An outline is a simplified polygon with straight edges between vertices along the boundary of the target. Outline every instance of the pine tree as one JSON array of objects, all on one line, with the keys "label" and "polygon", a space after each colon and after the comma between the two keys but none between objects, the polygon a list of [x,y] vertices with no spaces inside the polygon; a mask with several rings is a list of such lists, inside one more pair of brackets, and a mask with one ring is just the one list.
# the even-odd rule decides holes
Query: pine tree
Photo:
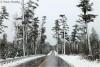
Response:
[{"label": "pine tree", "polygon": [[0,33],[4,32],[3,28],[8,27],[4,25],[3,24],[4,20],[7,19],[8,19],[9,14],[8,13],[5,6],[2,6],[2,8],[0,12]]},{"label": "pine tree", "polygon": [[[3,26],[3,22],[7,19],[8,19],[8,15],[9,16],[5,6],[2,6],[2,8],[0,12],[0,33],[4,32],[3,28],[8,27],[4,25]],[[6,44],[6,39],[5,35],[3,35],[3,39],[4,39],[1,45],[0,46],[0,53],[1,51],[0,55],[1,53],[1,58],[3,59],[7,58],[5,56],[6,52],[5,54],[6,50],[5,52]],[[5,42],[4,43],[4,41],[5,41]]]},{"label": "pine tree", "polygon": [[73,31],[71,35],[71,40],[73,44],[72,49],[72,51],[77,52],[78,50],[78,46],[77,48],[78,43],[76,46],[76,41],[77,41],[79,36],[78,35],[79,31],[77,23],[76,25],[72,26],[74,27]]},{"label": "pine tree", "polygon": [[44,52],[43,49],[44,51],[45,44],[46,42],[45,41],[47,37],[45,34],[46,30],[46,26],[45,28],[44,25],[46,22],[46,16],[43,16],[41,25],[40,32],[40,36],[39,37],[40,41],[38,45],[39,45],[39,48],[38,49],[41,54],[45,53]]},{"label": "pine tree", "polygon": [[58,53],[58,49],[59,41],[60,37],[59,36],[61,28],[60,27],[59,20],[56,20],[55,23],[55,25],[52,30],[54,30],[55,34],[54,33],[54,38],[56,38],[57,42],[56,49]]},{"label": "pine tree", "polygon": [[[23,52],[25,52],[25,54],[29,55],[30,54],[34,54],[35,52],[35,48],[34,43],[35,45],[34,40],[35,42],[34,38],[36,38],[37,36],[36,34],[36,37],[35,36],[35,34],[39,33],[38,32],[34,32],[37,30],[38,23],[36,22],[38,22],[38,18],[36,17],[35,16],[35,9],[39,6],[38,3],[35,2],[31,0],[30,0],[27,2],[28,3],[24,5],[24,21],[23,20],[21,24],[23,24],[19,27],[18,25],[18,34],[16,35],[20,35],[18,36],[23,37],[23,40],[24,44],[23,42],[24,46]],[[19,17],[15,20],[22,20],[23,18],[23,17]],[[36,25],[36,26],[35,27],[35,25]],[[22,27],[23,27],[23,28],[22,29]],[[29,50],[29,48],[30,48],[30,49]],[[35,29],[36,29],[36,30],[35,30]]]},{"label": "pine tree", "polygon": [[62,53],[66,54],[65,53],[65,48],[66,50],[65,45],[66,44],[65,40],[68,41],[69,39],[68,33],[69,29],[69,28],[66,22],[67,19],[65,15],[60,15],[61,18],[60,21],[62,24],[62,32],[61,30],[62,35],[61,33],[63,39],[63,43],[62,47],[63,45],[62,49]]},{"label": "pine tree", "polygon": [[[26,33],[30,35],[28,36],[29,40],[31,40],[32,48],[33,46],[31,53],[33,51],[35,55],[37,50],[37,45],[38,31],[39,25],[38,24],[39,22],[38,17],[35,17],[35,12],[34,12],[37,7],[39,6],[38,3],[35,2],[30,0],[27,4],[28,4],[28,7],[26,7],[26,14],[25,12],[26,16],[26,20],[27,19],[26,21],[28,21],[28,24],[27,25],[30,30],[29,29],[29,34],[28,32]],[[30,24],[30,25],[29,26],[29,24]],[[26,34],[26,36],[27,36],[27,35]],[[30,44],[30,43],[29,42],[29,44]]]},{"label": "pine tree", "polygon": [[89,55],[93,55],[92,54],[91,48],[88,35],[88,23],[90,22],[94,22],[94,18],[97,16],[88,12],[91,12],[92,11],[92,7],[93,3],[90,3],[90,0],[81,0],[78,6],[77,4],[77,7],[79,7],[83,13],[78,17],[80,17],[79,21],[80,23],[84,23],[85,26],[84,27],[85,35],[86,33],[87,44],[89,47]]},{"label": "pine tree", "polygon": [[3,39],[0,47],[1,51],[1,57],[2,59],[6,59],[7,49],[7,34],[3,34]]},{"label": "pine tree", "polygon": [[92,28],[92,33],[90,35],[90,41],[92,52],[93,55],[95,59],[98,59],[99,57],[99,40],[98,35],[94,28]]},{"label": "pine tree", "polygon": [[29,35],[31,39],[32,40],[34,41],[32,41],[34,45],[34,52],[36,55],[37,45],[37,41],[39,30],[38,32],[39,28],[38,30],[39,26],[38,24],[39,22],[38,17],[34,18],[34,24],[32,24],[32,27]]}]

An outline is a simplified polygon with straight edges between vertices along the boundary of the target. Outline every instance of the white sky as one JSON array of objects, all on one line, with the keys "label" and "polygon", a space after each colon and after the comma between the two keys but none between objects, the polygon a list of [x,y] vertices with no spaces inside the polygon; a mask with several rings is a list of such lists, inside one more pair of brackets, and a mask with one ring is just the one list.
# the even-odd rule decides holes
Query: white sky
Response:
[{"label": "white sky", "polygon": [[[77,3],[78,5],[79,0],[40,0],[39,3],[40,6],[38,8],[36,12],[37,14],[40,18],[41,20],[42,16],[47,16],[47,23],[45,25],[47,29],[46,28],[47,40],[48,41],[52,44],[50,45],[54,45],[56,42],[56,41],[52,36],[53,32],[51,30],[54,25],[55,22],[54,22],[58,17],[59,19],[59,15],[61,14],[65,14],[66,15],[68,20],[67,21],[70,28],[71,30],[72,28],[72,26],[76,23],[76,19],[77,21],[79,17],[78,16],[81,12],[79,8],[76,7]],[[5,22],[5,23],[8,27],[7,31],[6,32],[8,36],[8,40],[11,41],[13,41],[14,35],[14,26],[12,21],[14,20],[11,19],[11,17],[12,19],[15,14],[16,13],[20,13],[21,5],[19,4],[14,4],[16,3],[10,4],[5,4],[1,3],[3,4],[0,3],[1,4],[0,6],[2,5],[6,5],[7,7],[8,13],[9,11],[10,16],[10,22]],[[100,19],[100,7],[99,3],[100,5],[100,0],[92,0],[90,1],[94,2],[93,11],[93,13],[98,15],[97,18],[96,18],[94,23],[89,23],[89,28],[90,30],[92,26],[95,28],[98,34],[100,33],[100,21],[99,23]]]}]

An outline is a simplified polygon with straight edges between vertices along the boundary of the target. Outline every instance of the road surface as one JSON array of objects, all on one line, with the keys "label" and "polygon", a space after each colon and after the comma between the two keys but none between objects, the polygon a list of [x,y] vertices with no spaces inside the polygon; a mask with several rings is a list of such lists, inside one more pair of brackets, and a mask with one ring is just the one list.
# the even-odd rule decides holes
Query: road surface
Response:
[{"label": "road surface", "polygon": [[72,67],[70,65],[57,56],[56,55],[55,51],[51,51],[51,54],[45,57],[37,59],[38,60],[33,60],[29,62],[21,64],[22,65],[15,66],[18,67]]},{"label": "road surface", "polygon": [[71,67],[71,66],[58,57],[54,55],[50,55],[46,57],[47,58],[38,59],[38,61],[31,61],[17,66],[15,67]]},{"label": "road surface", "polygon": [[58,57],[53,55],[51,55],[47,57],[38,67],[71,67],[71,66]]}]

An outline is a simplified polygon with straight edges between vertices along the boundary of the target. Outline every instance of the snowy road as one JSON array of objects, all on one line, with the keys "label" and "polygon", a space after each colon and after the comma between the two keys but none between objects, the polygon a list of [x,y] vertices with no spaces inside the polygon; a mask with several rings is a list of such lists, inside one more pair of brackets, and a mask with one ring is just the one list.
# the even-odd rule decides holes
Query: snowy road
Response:
[{"label": "snowy road", "polygon": [[[71,67],[69,64],[60,58],[56,51],[51,51],[47,56],[43,55],[42,57],[42,55],[40,56],[36,55],[38,56],[31,56],[27,58],[17,62],[15,62],[11,64],[10,63],[3,66],[3,67],[7,66],[5,67]],[[10,64],[10,65],[9,66],[9,64]],[[13,64],[13,65],[12,66],[12,64]]]},{"label": "snowy road", "polygon": [[40,58],[26,62],[27,63],[23,63],[19,65],[13,67],[39,67],[37,66],[45,60],[45,57],[41,57],[43,58]]},{"label": "snowy road", "polygon": [[61,59],[59,57],[52,55],[51,55],[47,56],[47,58],[37,67],[70,67],[70,65],[66,63]]},{"label": "snowy road", "polygon": [[52,51],[48,54],[49,55],[42,58],[35,60],[36,61],[33,60],[26,63],[24,63],[20,65],[16,66],[17,67],[72,67],[63,60],[59,57],[57,56],[57,52],[56,51]]},{"label": "snowy road", "polygon": [[[18,58],[14,58],[10,60],[9,59],[4,61],[1,61],[0,63],[0,67],[24,67],[24,65],[29,65],[26,63],[29,63],[33,61],[35,65],[37,63],[35,62],[40,63],[40,61],[42,61],[45,57],[45,55],[32,55],[30,56],[22,57]],[[38,61],[37,62],[37,60],[38,60]],[[33,63],[32,62],[32,64],[33,64]]]},{"label": "snowy road", "polygon": [[61,59],[59,57],[52,55],[47,56],[46,58],[38,59],[36,63],[36,61],[31,61],[17,66],[15,67],[70,67],[70,65],[66,63]]}]

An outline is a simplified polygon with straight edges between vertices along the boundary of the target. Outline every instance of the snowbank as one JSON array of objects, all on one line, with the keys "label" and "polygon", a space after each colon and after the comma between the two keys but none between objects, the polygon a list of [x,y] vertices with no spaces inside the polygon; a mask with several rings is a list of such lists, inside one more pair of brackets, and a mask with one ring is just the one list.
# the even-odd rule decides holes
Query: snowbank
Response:
[{"label": "snowbank", "polygon": [[4,59],[0,59],[0,61],[4,61]]},{"label": "snowbank", "polygon": [[0,65],[0,67],[12,67],[20,64],[25,63],[32,60],[45,56],[46,55],[41,55],[39,56],[31,56],[20,60],[8,63],[9,64]]},{"label": "snowbank", "polygon": [[51,51],[46,55],[51,55],[52,53],[52,51]]},{"label": "snowbank", "polygon": [[65,61],[70,64],[73,66],[71,67],[100,67],[100,63],[96,61],[89,61],[85,59],[82,59],[81,56],[76,56],[72,55],[74,56],[70,55],[69,56],[67,55],[57,55],[60,57]]},{"label": "snowbank", "polygon": [[55,55],[57,55],[59,54],[55,51],[54,50]]},{"label": "snowbank", "polygon": [[53,50],[51,51],[46,55],[53,55],[51,54],[58,55],[58,53],[54,50]]}]

